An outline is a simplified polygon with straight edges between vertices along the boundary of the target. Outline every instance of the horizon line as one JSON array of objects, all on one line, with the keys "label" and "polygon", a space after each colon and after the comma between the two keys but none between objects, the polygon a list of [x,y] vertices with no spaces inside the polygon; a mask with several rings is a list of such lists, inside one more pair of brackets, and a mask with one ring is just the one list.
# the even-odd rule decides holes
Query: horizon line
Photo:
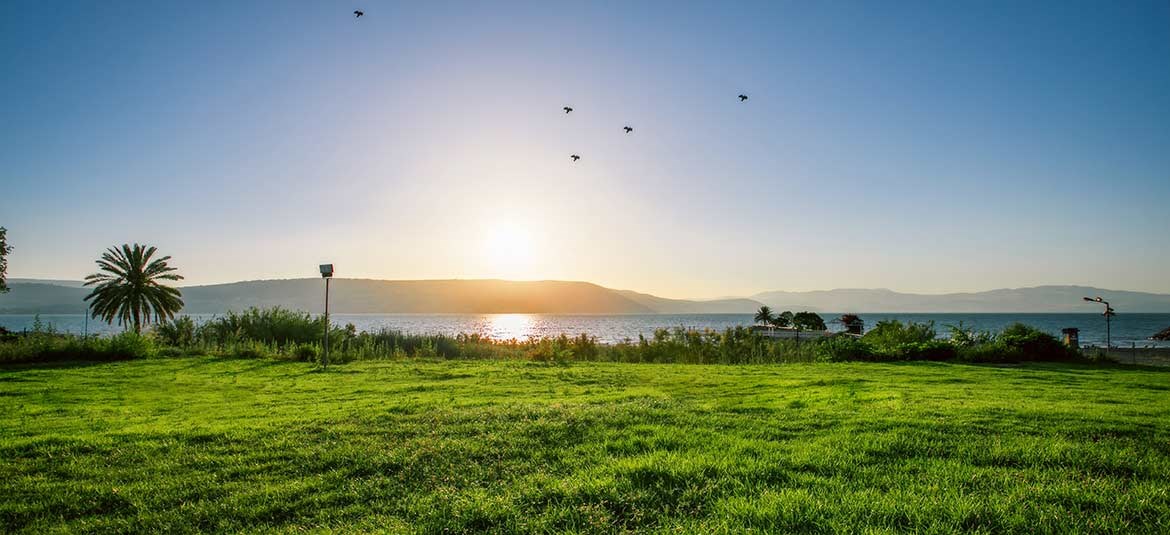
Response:
[{"label": "horizon line", "polygon": [[[776,289],[764,290],[745,295],[725,295],[713,297],[679,297],[659,295],[648,291],[614,287],[593,281],[564,279],[520,279],[490,278],[446,278],[396,279],[361,277],[333,277],[334,280],[350,280],[384,282],[491,282],[518,283],[565,283],[588,284],[609,290],[633,292],[666,299],[697,301],[713,301],[735,299],[755,300],[758,295],[773,293],[805,293],[847,291],[882,291],[905,295],[934,296],[945,296],[1043,288],[1083,288],[1106,292],[1138,293],[1162,296],[1170,296],[1170,292],[1142,290],[1112,289],[1082,284],[1043,284],[1028,286],[998,287],[980,290],[957,290],[934,293],[897,290],[884,287],[840,287],[825,289],[799,290]],[[193,288],[259,282],[310,280],[320,279],[321,277],[306,276],[302,277],[268,278],[262,279],[245,279],[227,282],[215,282],[175,286],[179,288]],[[41,283],[64,282],[83,284],[83,279],[19,277],[8,276],[7,280],[11,283]]]}]

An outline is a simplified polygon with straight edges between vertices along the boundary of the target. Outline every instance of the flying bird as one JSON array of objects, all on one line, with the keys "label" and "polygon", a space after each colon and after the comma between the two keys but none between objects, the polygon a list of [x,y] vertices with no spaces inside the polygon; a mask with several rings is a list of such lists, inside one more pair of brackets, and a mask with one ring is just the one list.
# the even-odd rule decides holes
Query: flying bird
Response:
[{"label": "flying bird", "polygon": [[625,126],[624,128],[623,126],[624,131],[628,134],[632,132],[633,130],[633,128],[629,126]]},{"label": "flying bird", "polygon": [[564,106],[566,107],[563,107],[564,112],[567,114],[573,111],[573,108],[568,106]]},{"label": "flying bird", "polygon": [[574,154],[569,157],[575,162],[578,161],[581,157],[578,155]]},{"label": "flying bird", "polygon": [[353,11],[355,18],[359,18],[363,16],[364,14],[364,12],[360,10],[357,10]]},{"label": "flying bird", "polygon": [[739,94],[738,97],[739,98],[741,102],[745,101],[749,98],[747,95],[743,94]]}]

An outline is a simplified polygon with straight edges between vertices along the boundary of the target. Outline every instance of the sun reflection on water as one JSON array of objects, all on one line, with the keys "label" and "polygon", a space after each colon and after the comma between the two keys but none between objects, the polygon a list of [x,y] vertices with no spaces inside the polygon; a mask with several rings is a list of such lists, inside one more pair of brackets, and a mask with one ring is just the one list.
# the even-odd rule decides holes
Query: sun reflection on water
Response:
[{"label": "sun reflection on water", "polygon": [[486,317],[485,334],[492,339],[501,340],[507,340],[514,339],[523,341],[535,335],[533,314],[494,314]]}]

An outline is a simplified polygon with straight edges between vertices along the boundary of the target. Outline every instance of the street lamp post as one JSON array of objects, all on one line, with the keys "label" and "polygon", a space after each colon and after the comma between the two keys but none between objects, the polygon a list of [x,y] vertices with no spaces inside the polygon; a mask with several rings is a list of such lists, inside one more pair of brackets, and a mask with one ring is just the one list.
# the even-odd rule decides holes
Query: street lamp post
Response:
[{"label": "street lamp post", "polygon": [[330,327],[329,318],[329,284],[333,274],[333,264],[321,264],[319,267],[321,275],[326,280],[325,287],[324,328],[323,359],[323,369],[327,369],[328,364],[329,346],[329,331]]},{"label": "street lamp post", "polygon": [[1087,297],[1083,297],[1083,301],[1100,303],[1104,305],[1104,311],[1102,315],[1106,318],[1106,349],[1108,350],[1111,346],[1111,317],[1115,315],[1115,312],[1108,302],[1104,300],[1099,296],[1093,298]]}]

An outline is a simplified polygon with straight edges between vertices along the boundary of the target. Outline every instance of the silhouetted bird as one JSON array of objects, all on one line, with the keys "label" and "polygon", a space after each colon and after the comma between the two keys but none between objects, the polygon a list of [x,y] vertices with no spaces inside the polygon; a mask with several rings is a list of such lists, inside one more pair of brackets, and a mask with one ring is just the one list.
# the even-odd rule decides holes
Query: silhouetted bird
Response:
[{"label": "silhouetted bird", "polygon": [[574,154],[569,157],[575,162],[578,161],[581,157],[578,155]]},{"label": "silhouetted bird", "polygon": [[744,94],[741,94],[737,96],[741,101],[741,102],[745,101],[749,98],[748,96]]},{"label": "silhouetted bird", "polygon": [[573,111],[573,108],[568,106],[564,106],[566,107],[563,107],[564,112],[567,114]]},{"label": "silhouetted bird", "polygon": [[626,126],[622,129],[628,134],[632,132],[633,130],[633,128],[629,126]]},{"label": "silhouetted bird", "polygon": [[356,10],[352,13],[355,15],[355,18],[359,18],[363,16],[364,14],[364,12],[360,10]]}]

